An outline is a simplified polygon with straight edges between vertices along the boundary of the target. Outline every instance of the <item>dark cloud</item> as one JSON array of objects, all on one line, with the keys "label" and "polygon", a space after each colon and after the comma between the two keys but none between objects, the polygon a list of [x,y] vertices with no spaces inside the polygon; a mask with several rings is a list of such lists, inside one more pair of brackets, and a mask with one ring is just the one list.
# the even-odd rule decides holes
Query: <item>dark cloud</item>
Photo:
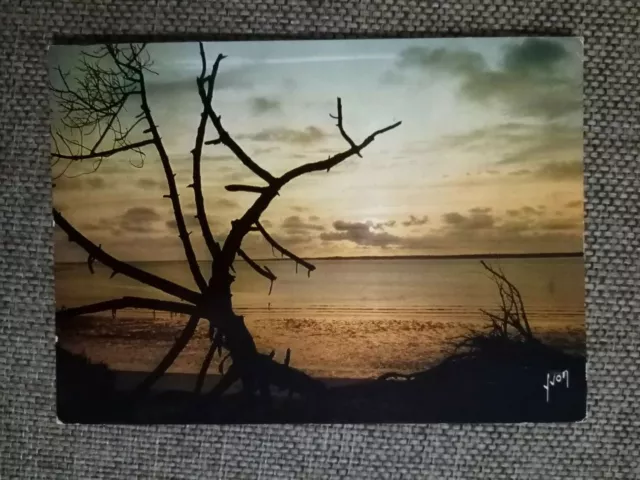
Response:
[{"label": "dark cloud", "polygon": [[522,43],[509,45],[506,50],[503,61],[505,70],[513,72],[520,72],[526,74],[543,72],[552,73],[559,64],[567,59],[570,54],[562,44],[555,41],[537,38],[527,38]]},{"label": "dark cloud", "polygon": [[155,223],[161,219],[160,215],[153,208],[145,207],[132,207],[127,210],[118,220],[116,227],[122,232],[141,233],[148,233],[155,230]]},{"label": "dark cloud", "polygon": [[544,206],[533,207],[531,206],[525,206],[518,209],[507,209],[506,214],[510,217],[521,217],[536,216],[540,216],[544,214],[546,209]]},{"label": "dark cloud", "polygon": [[312,215],[308,217],[309,221],[316,222],[320,220],[320,218],[319,217],[315,215]]},{"label": "dark cloud", "polygon": [[281,106],[281,102],[277,100],[268,98],[263,96],[255,97],[250,99],[250,106],[253,113],[257,114],[261,114],[280,110]]},{"label": "dark cloud", "polygon": [[556,119],[570,114],[574,115],[580,112],[582,99],[580,71],[581,67],[580,57],[571,51],[568,43],[554,39],[543,39],[530,38],[515,41],[505,49],[499,67],[491,67],[481,54],[468,50],[453,50],[444,48],[410,47],[403,52],[398,63],[399,68],[417,69],[432,74],[449,74],[461,79],[460,91],[467,98],[477,103],[486,104],[495,103],[498,107],[507,108],[514,114],[545,119]]},{"label": "dark cloud", "polygon": [[157,222],[162,219],[155,209],[146,207],[132,207],[127,210],[121,215],[109,218],[101,218],[94,221],[79,226],[80,231],[109,233],[113,236],[118,236],[130,233],[143,233],[148,234],[156,231]]},{"label": "dark cloud", "polygon": [[149,222],[159,220],[160,218],[159,214],[153,208],[147,207],[132,207],[127,210],[122,216],[122,220],[130,222]]},{"label": "dark cloud", "polygon": [[327,135],[324,131],[317,127],[313,126],[309,126],[299,130],[281,127],[282,128],[269,128],[252,134],[242,135],[238,137],[242,139],[247,139],[259,142],[280,142],[289,144],[306,145],[318,142],[325,139]]},{"label": "dark cloud", "polygon": [[537,178],[558,181],[572,179],[582,178],[583,174],[583,163],[580,161],[567,161],[563,162],[549,162],[542,166],[532,174]]},{"label": "dark cloud", "polygon": [[458,231],[464,231],[486,229],[493,227],[495,223],[495,219],[493,215],[491,215],[487,209],[471,209],[467,215],[464,215],[457,212],[451,212],[443,215],[443,221],[452,228]]},{"label": "dark cloud", "polygon": [[408,251],[435,251],[448,252],[454,244],[457,251],[497,253],[501,252],[554,251],[579,251],[582,247],[582,219],[578,217],[574,218],[553,218],[548,216],[543,206],[526,206],[521,208],[509,210],[504,214],[500,215],[485,207],[477,207],[464,212],[450,212],[442,216],[442,226],[430,229],[427,233],[402,236],[376,231],[372,222],[351,222],[339,220],[333,223],[334,231],[322,233],[319,238],[326,242],[343,241],[362,246],[370,246]]},{"label": "dark cloud", "polygon": [[428,216],[424,216],[420,218],[413,215],[410,215],[409,220],[403,221],[402,223],[405,227],[414,226],[418,226],[425,225],[428,221]]},{"label": "dark cloud", "polygon": [[369,246],[386,247],[402,243],[402,238],[387,232],[378,232],[374,231],[370,223],[360,222],[350,222],[339,220],[333,223],[334,232],[321,233],[320,239],[324,241],[348,241],[363,246]]},{"label": "dark cloud", "polygon": [[296,216],[290,216],[285,219],[281,225],[281,229],[282,228],[290,233],[297,232],[312,231],[321,231],[325,229],[322,225],[306,222],[299,216],[295,215]]},{"label": "dark cloud", "polygon": [[520,169],[518,170],[517,170],[509,172],[509,175],[512,176],[527,176],[532,174],[532,171],[529,169]]},{"label": "dark cloud", "polygon": [[539,225],[541,229],[546,230],[552,231],[561,230],[574,230],[582,226],[582,221],[579,219],[573,219],[561,218],[559,219],[550,219],[542,221]]},{"label": "dark cloud", "polygon": [[265,220],[261,220],[261,224],[265,227],[269,228],[273,226],[273,224],[270,220],[266,219]]},{"label": "dark cloud", "polygon": [[383,230],[388,227],[393,227],[398,223],[394,220],[388,220],[390,221],[380,222],[379,223],[367,222],[368,226],[369,225],[375,230]]},{"label": "dark cloud", "polygon": [[301,213],[305,212],[309,210],[307,207],[301,206],[290,206],[291,210]]}]

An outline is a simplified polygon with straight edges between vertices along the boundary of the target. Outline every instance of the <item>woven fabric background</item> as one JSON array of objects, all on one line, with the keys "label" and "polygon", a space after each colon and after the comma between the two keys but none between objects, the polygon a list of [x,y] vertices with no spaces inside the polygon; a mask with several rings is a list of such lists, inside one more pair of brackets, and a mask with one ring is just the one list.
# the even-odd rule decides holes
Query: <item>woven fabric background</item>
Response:
[{"label": "woven fabric background", "polygon": [[[640,155],[640,5],[634,0],[568,0],[563,2],[500,0],[465,1],[371,0],[332,1],[312,0],[231,0],[227,2],[167,0],[0,1],[0,400],[0,478],[272,478],[587,479],[640,479],[640,377]],[[587,315],[589,364],[589,420],[573,425],[486,425],[186,426],[126,427],[67,426],[58,424],[54,412],[54,292],[48,138],[46,51],[53,38],[118,34],[173,36],[293,37],[526,34],[573,34],[585,37]]]}]

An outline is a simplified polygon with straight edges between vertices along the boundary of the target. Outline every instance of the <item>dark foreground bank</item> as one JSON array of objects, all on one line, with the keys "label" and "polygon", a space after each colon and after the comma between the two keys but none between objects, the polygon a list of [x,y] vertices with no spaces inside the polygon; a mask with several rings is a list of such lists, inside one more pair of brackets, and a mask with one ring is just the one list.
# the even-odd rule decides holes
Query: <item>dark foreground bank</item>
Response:
[{"label": "dark foreground bank", "polygon": [[[390,373],[376,380],[347,383],[328,383],[325,392],[319,392],[311,398],[274,390],[271,406],[246,397],[239,391],[212,400],[205,395],[197,395],[185,389],[155,390],[143,399],[133,400],[128,389],[123,389],[116,373],[101,365],[90,364],[85,358],[58,349],[58,418],[65,423],[110,423],[133,424],[176,423],[412,423],[457,422],[566,422],[582,420],[586,414],[585,358],[581,356],[569,354],[537,342],[529,343],[508,342],[492,342],[463,353],[454,353],[433,368],[408,376]],[[195,379],[182,376],[184,382],[195,385]],[[216,381],[213,377],[205,387],[211,388]]]}]

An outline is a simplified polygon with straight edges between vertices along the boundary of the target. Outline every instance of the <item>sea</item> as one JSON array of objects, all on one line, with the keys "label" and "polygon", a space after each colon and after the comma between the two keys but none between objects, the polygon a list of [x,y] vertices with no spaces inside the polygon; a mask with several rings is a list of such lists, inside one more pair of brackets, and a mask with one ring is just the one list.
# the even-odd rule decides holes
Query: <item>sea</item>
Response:
[{"label": "sea", "polygon": [[[367,259],[315,259],[316,270],[308,275],[306,269],[285,258],[260,261],[277,275],[271,294],[269,281],[255,272],[244,262],[235,263],[236,279],[232,287],[234,310],[243,316],[260,350],[266,353],[275,351],[275,359],[282,360],[290,348],[292,365],[318,377],[355,379],[371,378],[390,371],[405,373],[420,371],[436,363],[449,353],[453,342],[470,330],[485,328],[488,322],[480,310],[496,311],[501,304],[498,289],[478,259],[371,258]],[[58,340],[63,347],[118,370],[142,372],[152,370],[162,358],[187,322],[187,316],[140,310],[122,310],[72,319],[57,326]],[[585,342],[584,263],[579,257],[486,259],[493,267],[500,268],[521,293],[532,329],[541,338],[562,348],[583,351]],[[111,270],[97,264],[93,275],[85,264],[56,264],[56,306],[67,308],[124,296],[136,296],[169,299],[165,294],[120,275],[110,278]],[[201,321],[195,336],[169,371],[177,373],[197,373],[208,348],[207,321]],[[140,268],[195,289],[188,267],[184,262],[136,263]],[[210,370],[214,374],[219,367],[217,357]],[[208,273],[209,264],[201,263],[202,272]]]}]

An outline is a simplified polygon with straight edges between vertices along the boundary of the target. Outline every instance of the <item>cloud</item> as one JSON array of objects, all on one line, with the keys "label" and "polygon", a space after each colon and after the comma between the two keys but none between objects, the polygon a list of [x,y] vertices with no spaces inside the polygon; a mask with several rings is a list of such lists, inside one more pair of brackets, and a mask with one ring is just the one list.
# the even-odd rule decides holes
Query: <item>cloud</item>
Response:
[{"label": "cloud", "polygon": [[122,220],[130,222],[141,222],[141,223],[154,221],[160,219],[159,214],[153,208],[147,207],[132,207],[127,210],[122,216]]},{"label": "cloud", "polygon": [[460,92],[469,100],[480,104],[506,108],[513,114],[541,119],[552,120],[580,113],[582,104],[581,77],[581,60],[572,47],[579,45],[575,39],[568,40],[529,38],[515,41],[506,47],[497,66],[490,65],[480,53],[471,50],[421,47],[411,47],[403,51],[398,62],[398,68],[419,70],[429,74],[451,75],[460,80]]},{"label": "cloud", "polygon": [[146,189],[147,188],[158,188],[165,187],[166,185],[166,181],[160,181],[155,179],[149,178],[142,178],[138,180],[137,184],[141,187]]},{"label": "cloud", "polygon": [[315,222],[320,220],[320,218],[319,217],[315,215],[312,215],[308,217],[309,221]]},{"label": "cloud", "polygon": [[428,221],[428,216],[424,216],[420,218],[417,217],[413,215],[410,215],[409,220],[403,221],[402,224],[403,225],[407,227],[412,226],[418,226],[425,225]]},{"label": "cloud", "polygon": [[367,222],[368,226],[369,225],[375,230],[383,230],[388,227],[393,227],[398,223],[394,220],[388,220],[390,221],[380,222],[379,223]]},{"label": "cloud", "polygon": [[277,100],[268,98],[263,96],[258,97],[254,97],[250,99],[250,106],[253,113],[258,114],[263,114],[269,112],[276,111],[280,110],[281,106],[281,102]]},{"label": "cloud", "polygon": [[553,73],[555,68],[570,55],[565,46],[559,42],[555,41],[537,38],[527,38],[522,43],[510,45],[506,50],[503,60],[505,71],[518,72],[526,74],[535,74],[539,72]]},{"label": "cloud", "polygon": [[290,233],[296,232],[313,231],[321,231],[325,229],[322,225],[306,222],[302,220],[300,216],[294,215],[296,216],[290,216],[285,219],[281,225],[281,227]]},{"label": "cloud", "polygon": [[583,154],[582,127],[578,125],[539,125],[520,123],[506,123],[491,127],[485,127],[460,134],[447,136],[437,144],[436,149],[476,152],[492,151],[494,156],[491,160],[493,174],[484,178],[485,182],[504,181],[505,174],[523,180],[548,180],[555,181],[578,180],[582,178],[583,172],[582,158]]},{"label": "cloud", "polygon": [[576,201],[571,201],[566,203],[565,206],[567,208],[582,208],[583,206],[583,201],[581,200],[574,200]]},{"label": "cloud", "polygon": [[109,233],[114,236],[121,236],[125,234],[132,233],[148,234],[157,231],[156,226],[158,221],[163,220],[155,209],[147,207],[132,207],[127,210],[121,215],[109,218],[100,218],[88,223],[79,225],[80,231]]},{"label": "cloud", "polygon": [[542,221],[539,225],[540,229],[553,231],[558,230],[574,230],[582,226],[582,221],[579,219],[562,218],[560,219],[550,219]]},{"label": "cloud", "polygon": [[583,152],[582,145],[582,130],[578,128],[558,127],[552,127],[532,128],[528,134],[524,133],[519,139],[514,138],[510,145],[504,144],[507,148],[512,147],[510,152],[506,153],[498,163],[503,165],[520,164],[569,159],[574,160],[580,160]]},{"label": "cloud", "polygon": [[[194,93],[196,99],[197,95],[196,79],[200,72],[193,71],[191,75],[187,75],[187,71],[179,70],[168,75],[150,76],[146,84],[148,94],[164,94],[174,96],[178,94],[190,93]],[[246,68],[224,69],[221,68],[217,74],[215,82],[215,90],[243,90],[252,89],[255,84],[252,71],[256,68]]]},{"label": "cloud", "polygon": [[87,175],[80,177],[60,177],[54,181],[57,191],[74,191],[93,190],[97,190],[106,188],[107,184],[105,180],[102,176],[94,175]]},{"label": "cloud", "polygon": [[241,206],[236,202],[232,200],[225,198],[221,198],[216,200],[211,205],[215,207],[226,208],[232,209],[230,208],[237,208]]},{"label": "cloud", "polygon": [[580,161],[567,161],[565,162],[550,162],[545,164],[532,174],[537,178],[558,181],[570,179],[583,178],[583,163]]},{"label": "cloud", "polygon": [[510,209],[506,210],[506,215],[510,217],[521,217],[540,216],[544,214],[547,209],[543,206],[534,207],[530,206],[524,206],[518,209]]},{"label": "cloud", "polygon": [[434,49],[426,47],[413,46],[408,48],[401,52],[398,66],[402,68],[416,68],[439,72],[454,73],[462,75],[472,75],[487,68],[486,63],[482,55],[476,52],[472,52],[467,50],[452,50],[445,48],[438,48]]},{"label": "cloud", "polygon": [[370,223],[360,222],[349,222],[338,220],[333,223],[334,232],[328,232],[320,234],[320,239],[327,242],[332,241],[346,241],[354,243],[361,246],[373,246],[385,248],[391,245],[397,245],[402,243],[402,238],[387,232],[377,232],[373,230]]},{"label": "cloud", "polygon": [[326,138],[326,133],[318,127],[312,126],[307,127],[299,130],[284,127],[278,128],[270,128],[251,134],[241,135],[239,138],[252,140],[258,142],[279,142],[291,144],[304,145],[312,144],[320,141]]},{"label": "cloud", "polygon": [[155,223],[161,219],[160,215],[153,208],[145,207],[131,207],[123,215],[119,217],[116,227],[123,232],[142,233],[146,233],[154,231]]},{"label": "cloud", "polygon": [[[184,215],[185,226],[189,229],[199,229],[200,227],[199,220],[191,215]],[[177,224],[175,218],[166,221],[165,224],[168,228],[177,230]],[[208,219],[211,224],[211,219],[208,217]]]},{"label": "cloud", "polygon": [[464,231],[486,229],[493,227],[495,223],[495,219],[493,215],[491,215],[487,209],[471,209],[467,215],[464,215],[457,212],[450,212],[443,215],[443,220],[445,224],[457,231]]}]

